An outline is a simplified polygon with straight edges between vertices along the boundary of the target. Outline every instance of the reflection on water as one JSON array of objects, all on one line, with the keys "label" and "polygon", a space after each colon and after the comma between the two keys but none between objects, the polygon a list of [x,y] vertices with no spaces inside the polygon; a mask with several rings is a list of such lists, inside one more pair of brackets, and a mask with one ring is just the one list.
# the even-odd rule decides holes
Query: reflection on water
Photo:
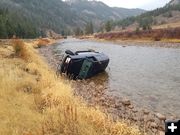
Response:
[{"label": "reflection on water", "polygon": [[106,54],[110,57],[110,64],[105,73],[99,75],[90,79],[92,81],[96,84],[100,84],[111,89],[116,91],[110,91],[110,93],[116,95],[129,97],[137,106],[141,106],[152,109],[154,111],[159,111],[165,114],[174,114],[180,117],[180,70],[180,49],[161,48],[145,47],[131,46],[123,47],[119,45],[115,45],[110,43],[99,43],[90,41],[70,39],[68,39],[61,42],[56,46],[55,50],[57,54],[62,55],[67,48],[73,51],[93,49],[100,52],[104,52]]}]

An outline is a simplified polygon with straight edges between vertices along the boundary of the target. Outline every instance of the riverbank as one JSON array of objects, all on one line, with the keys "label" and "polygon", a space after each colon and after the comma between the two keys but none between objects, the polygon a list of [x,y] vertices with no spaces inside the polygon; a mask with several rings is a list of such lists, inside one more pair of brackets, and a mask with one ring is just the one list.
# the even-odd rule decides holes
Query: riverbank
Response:
[{"label": "riverbank", "polygon": [[120,32],[122,31],[116,32],[112,32],[95,34],[92,39],[99,41],[108,41],[116,43],[116,44],[123,43],[128,45],[135,44],[135,43],[144,46],[162,47],[171,48],[180,48],[180,28],[170,28],[168,29],[161,29],[143,30],[130,31]]},{"label": "riverbank", "polygon": [[87,40],[98,42],[107,43],[111,43],[119,45],[123,45],[123,47],[130,46],[136,46],[151,47],[155,47],[172,48],[180,48],[180,39],[162,39],[159,41],[155,41],[151,38],[140,38],[136,39],[130,38],[120,39],[122,38],[107,38],[103,37],[103,39],[101,36],[101,38],[97,36],[80,36],[82,37],[77,37],[78,39]]},{"label": "riverbank", "polygon": [[[89,79],[88,80],[80,81],[82,80],[75,81],[71,81],[71,82],[73,86],[74,94],[79,96],[83,98],[88,104],[90,106],[100,106],[100,107],[106,114],[110,114],[113,118],[115,120],[122,119],[129,123],[130,124],[134,123],[132,124],[138,125],[141,129],[142,132],[145,132],[151,134],[155,134],[159,135],[164,133],[164,121],[167,119],[176,119],[176,116],[165,116],[162,114],[158,112],[154,112],[150,110],[143,108],[139,108],[134,105],[133,102],[126,98],[122,98],[108,94],[107,91],[111,91],[106,87],[103,86],[105,85],[97,85]],[[55,54],[53,50],[53,47],[49,47],[45,48],[40,48],[40,52],[46,59],[50,66],[51,66],[55,69],[61,58],[59,55]]]},{"label": "riverbank", "polygon": [[103,113],[96,107],[88,107],[85,102],[78,97],[79,96],[74,96],[72,89],[69,84],[69,81],[65,81],[62,77],[58,78],[53,70],[45,63],[43,58],[39,56],[39,54],[35,48],[37,47],[37,41],[32,40],[24,43],[20,40],[15,40],[12,42],[3,40],[5,41],[0,42],[0,84],[1,88],[0,93],[0,109],[1,107],[0,115],[1,119],[0,126],[0,134],[7,135],[12,134],[16,135],[25,134],[37,135],[52,134],[59,134],[70,135],[74,134],[79,135],[99,135],[103,134],[114,135],[118,134],[129,135],[141,135],[137,127],[129,125],[122,121],[118,122],[113,122],[110,117]]},{"label": "riverbank", "polygon": [[104,42],[117,44],[122,45],[123,43],[123,47],[130,46],[136,46],[151,47],[156,47],[171,48],[180,48],[180,43],[179,43],[180,41],[177,42],[176,40],[169,40],[165,39],[161,41],[156,41],[144,39],[132,40],[134,39],[128,39],[124,40],[118,39],[114,40],[116,39],[111,40],[105,39],[93,38],[89,38],[86,40],[90,40],[98,42]]}]

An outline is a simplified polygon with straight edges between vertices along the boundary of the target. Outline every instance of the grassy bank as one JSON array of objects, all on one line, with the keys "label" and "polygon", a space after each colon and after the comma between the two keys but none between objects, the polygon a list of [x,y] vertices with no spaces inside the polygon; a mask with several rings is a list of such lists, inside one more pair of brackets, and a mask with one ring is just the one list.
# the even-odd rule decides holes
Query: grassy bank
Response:
[{"label": "grassy bank", "polygon": [[171,28],[161,29],[143,30],[130,31],[120,32],[113,32],[98,34],[95,35],[95,38],[100,39],[102,39],[112,41],[119,40],[126,41],[136,41],[140,42],[149,41],[158,41],[174,43],[180,43],[180,27],[176,28]]},{"label": "grassy bank", "polygon": [[55,73],[51,70],[39,55],[37,51],[34,47],[37,47],[38,41],[34,42],[24,43],[19,40],[15,40],[8,45],[0,44],[0,119],[1,117],[0,125],[0,134],[5,135],[13,134],[14,135],[38,135],[53,134],[61,135],[59,134],[68,135],[114,135],[118,134],[123,135],[140,135],[139,130],[134,127],[130,127],[122,122],[114,122],[108,117],[98,109],[93,108],[89,107],[78,97],[73,96],[72,90],[69,84],[62,79],[56,77]]}]

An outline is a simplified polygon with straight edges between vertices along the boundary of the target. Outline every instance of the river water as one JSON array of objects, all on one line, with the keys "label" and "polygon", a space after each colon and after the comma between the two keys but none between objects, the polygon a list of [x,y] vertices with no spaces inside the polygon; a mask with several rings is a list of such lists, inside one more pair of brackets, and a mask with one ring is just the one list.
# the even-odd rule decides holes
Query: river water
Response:
[{"label": "river water", "polygon": [[111,43],[103,43],[91,41],[84,40],[69,39],[59,42],[57,46],[55,46],[54,51],[61,56],[67,48],[73,51],[93,49],[100,52],[104,52],[106,54],[110,57],[110,62],[108,67],[105,73],[100,74],[95,77],[91,78],[91,81],[94,81],[95,84],[100,84],[105,86],[109,88],[108,93],[114,95],[122,97],[127,97],[133,101],[136,106],[146,108],[151,110],[155,112],[160,112],[167,115],[175,115],[180,117],[180,49],[166,48],[154,47],[130,46],[118,45]]}]

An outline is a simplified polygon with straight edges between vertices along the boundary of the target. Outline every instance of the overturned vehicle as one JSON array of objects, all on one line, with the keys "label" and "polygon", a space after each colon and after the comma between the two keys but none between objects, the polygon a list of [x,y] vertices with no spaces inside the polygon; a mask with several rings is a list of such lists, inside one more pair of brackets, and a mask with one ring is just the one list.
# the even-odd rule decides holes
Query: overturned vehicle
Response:
[{"label": "overturned vehicle", "polygon": [[78,51],[74,53],[72,51],[68,50],[66,50],[65,53],[66,53],[63,58],[62,63],[59,65],[58,70],[61,74],[64,74],[73,79],[86,79],[91,77],[101,72],[105,71],[106,67],[108,66],[109,60],[108,56],[105,55],[105,54],[93,51],[92,50],[88,51]]}]

